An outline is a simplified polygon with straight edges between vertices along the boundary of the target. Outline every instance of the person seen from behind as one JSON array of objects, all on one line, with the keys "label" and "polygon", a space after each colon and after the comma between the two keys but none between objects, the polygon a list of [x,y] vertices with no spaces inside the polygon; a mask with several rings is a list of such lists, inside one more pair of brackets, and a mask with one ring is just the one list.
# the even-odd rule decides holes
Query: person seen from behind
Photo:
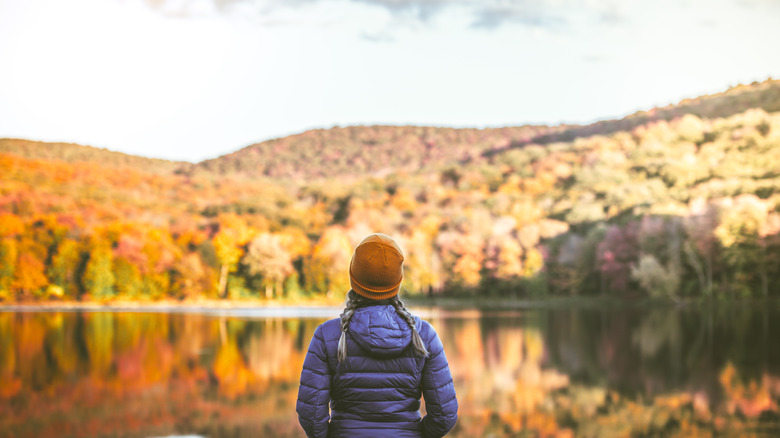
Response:
[{"label": "person seen from behind", "polygon": [[[300,424],[309,438],[366,437],[420,438],[441,437],[447,434],[456,423],[458,406],[453,382],[441,341],[431,324],[410,313],[398,297],[403,275],[403,254],[394,239],[378,233],[367,236],[355,249],[349,268],[351,290],[347,294],[346,306],[339,318],[331,319],[316,328],[303,364],[296,407]],[[420,397],[424,397],[427,414],[421,419]]]}]

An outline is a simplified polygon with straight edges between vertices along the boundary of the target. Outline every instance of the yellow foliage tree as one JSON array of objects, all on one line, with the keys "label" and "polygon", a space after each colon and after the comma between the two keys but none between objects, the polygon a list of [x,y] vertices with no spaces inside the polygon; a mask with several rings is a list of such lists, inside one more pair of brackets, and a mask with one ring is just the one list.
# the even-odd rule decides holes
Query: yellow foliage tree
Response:
[{"label": "yellow foliage tree", "polygon": [[0,299],[10,299],[12,296],[12,288],[18,254],[16,240],[11,238],[0,238]]},{"label": "yellow foliage tree", "polygon": [[313,248],[311,254],[307,259],[304,268],[305,277],[307,286],[314,292],[325,293],[330,299],[337,291],[343,295],[349,288],[349,276],[348,272],[349,264],[353,250],[343,226],[328,227]]},{"label": "yellow foliage tree", "polygon": [[230,272],[235,272],[238,263],[244,252],[243,247],[252,237],[254,233],[252,229],[246,225],[245,221],[240,217],[234,214],[226,214],[219,217],[219,232],[214,236],[213,242],[218,260],[220,264],[220,273],[218,287],[218,295],[224,299],[227,295],[227,280]]}]

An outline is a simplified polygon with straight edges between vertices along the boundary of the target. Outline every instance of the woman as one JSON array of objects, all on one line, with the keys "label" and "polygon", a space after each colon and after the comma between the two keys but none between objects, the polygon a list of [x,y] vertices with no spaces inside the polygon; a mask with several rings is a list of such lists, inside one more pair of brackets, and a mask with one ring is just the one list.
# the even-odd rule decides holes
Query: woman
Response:
[{"label": "woman", "polygon": [[[456,424],[458,406],[451,375],[441,341],[430,323],[410,314],[397,296],[403,276],[403,255],[395,240],[383,234],[373,234],[366,237],[356,248],[350,264],[350,286],[345,309],[339,318],[329,320],[316,328],[304,361],[296,407],[300,423],[308,437],[442,437]],[[419,412],[421,394],[425,400],[427,414],[422,420]]]}]

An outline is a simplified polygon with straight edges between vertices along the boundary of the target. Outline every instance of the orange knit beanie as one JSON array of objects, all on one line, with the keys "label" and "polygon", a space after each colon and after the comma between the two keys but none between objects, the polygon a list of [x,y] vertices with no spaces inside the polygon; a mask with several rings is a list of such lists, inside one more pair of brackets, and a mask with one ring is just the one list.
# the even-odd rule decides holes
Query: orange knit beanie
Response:
[{"label": "orange knit beanie", "polygon": [[403,270],[402,266],[404,258],[401,250],[393,239],[384,234],[376,233],[365,237],[356,248],[350,264],[350,285],[356,293],[366,298],[380,300],[390,298],[398,294],[403,277]]}]

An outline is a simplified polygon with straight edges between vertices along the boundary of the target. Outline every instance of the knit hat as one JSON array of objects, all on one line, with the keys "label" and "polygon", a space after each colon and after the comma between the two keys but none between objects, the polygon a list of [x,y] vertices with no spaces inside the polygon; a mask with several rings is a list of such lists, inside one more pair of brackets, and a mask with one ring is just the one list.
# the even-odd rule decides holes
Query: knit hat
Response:
[{"label": "knit hat", "polygon": [[380,300],[390,298],[398,294],[403,277],[403,270],[402,265],[404,258],[401,250],[393,239],[384,234],[376,233],[365,237],[356,248],[350,264],[350,285],[357,294],[370,299]]}]

